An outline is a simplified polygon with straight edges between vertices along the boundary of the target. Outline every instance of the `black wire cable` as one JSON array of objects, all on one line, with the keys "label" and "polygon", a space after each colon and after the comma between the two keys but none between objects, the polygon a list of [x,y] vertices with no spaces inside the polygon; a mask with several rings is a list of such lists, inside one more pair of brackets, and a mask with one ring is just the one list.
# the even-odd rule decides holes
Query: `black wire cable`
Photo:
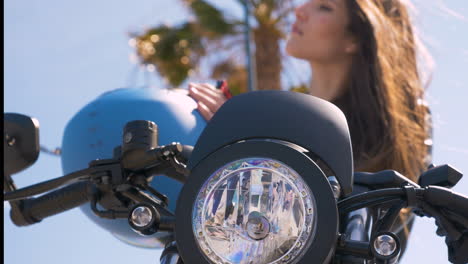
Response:
[{"label": "black wire cable", "polygon": [[92,211],[98,216],[102,218],[111,219],[117,219],[128,218],[130,212],[128,211],[117,211],[113,210],[101,211],[97,208],[97,198],[94,194],[94,196],[92,196],[90,204]]},{"label": "black wire cable", "polygon": [[377,232],[381,232],[390,231],[393,225],[401,210],[405,207],[406,201],[402,201],[394,205],[390,208],[382,219],[378,220],[376,224],[376,228]]},{"label": "black wire cable", "polygon": [[366,207],[370,207],[378,205],[385,205],[389,203],[393,203],[403,201],[402,198],[398,197],[380,197],[382,198],[378,198],[370,200],[364,201],[349,205],[346,207],[339,207],[339,211],[340,215],[360,209]]},{"label": "black wire cable", "polygon": [[28,198],[29,197],[43,193],[62,186],[63,185],[74,182],[74,181],[83,179],[88,177],[92,171],[92,169],[89,168],[74,172],[58,178],[53,179],[33,185],[7,193],[4,193],[4,201],[10,201]]},{"label": "black wire cable", "polygon": [[380,198],[392,197],[393,198],[397,197],[401,197],[405,195],[405,191],[401,188],[387,188],[389,189],[384,189],[371,191],[351,196],[340,201],[337,204],[340,211],[344,207],[345,208],[361,202],[365,202],[371,200],[371,199]]}]

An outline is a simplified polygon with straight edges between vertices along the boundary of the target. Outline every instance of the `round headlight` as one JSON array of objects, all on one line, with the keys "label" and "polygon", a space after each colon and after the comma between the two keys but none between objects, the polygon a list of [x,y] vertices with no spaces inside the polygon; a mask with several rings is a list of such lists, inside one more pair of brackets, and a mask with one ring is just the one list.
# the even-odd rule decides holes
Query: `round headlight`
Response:
[{"label": "round headlight", "polygon": [[185,263],[306,263],[323,263],[330,259],[336,242],[338,223],[337,208],[331,187],[322,171],[300,148],[292,144],[281,141],[252,140],[239,142],[225,147],[211,154],[193,168],[192,173],[182,190],[177,203],[175,236],[180,254]]},{"label": "round headlight", "polygon": [[[315,201],[311,191],[296,171],[277,160],[266,158],[245,158],[228,163],[210,176],[198,194],[192,211],[193,231],[200,248],[209,259],[216,263],[275,263],[295,259],[308,246],[315,231]],[[258,258],[260,252],[262,257]]]}]

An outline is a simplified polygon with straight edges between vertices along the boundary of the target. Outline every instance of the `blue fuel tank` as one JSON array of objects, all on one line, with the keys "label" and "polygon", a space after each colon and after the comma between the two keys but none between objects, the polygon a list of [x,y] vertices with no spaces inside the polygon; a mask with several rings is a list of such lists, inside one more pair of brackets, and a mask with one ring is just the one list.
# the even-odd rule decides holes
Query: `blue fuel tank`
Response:
[{"label": "blue fuel tank", "polygon": [[[66,127],[63,135],[61,160],[63,173],[67,174],[88,167],[89,162],[95,159],[103,159],[112,158],[114,148],[122,144],[122,137],[123,129],[126,123],[133,120],[150,120],[158,124],[159,146],[175,142],[194,146],[199,136],[206,125],[205,121],[196,109],[197,105],[195,101],[187,95],[187,91],[183,89],[160,89],[152,87],[141,87],[139,88],[123,88],[110,91],[101,95],[78,112],[69,122]],[[85,215],[101,227],[110,232],[124,242],[140,247],[159,248],[164,246],[166,242],[172,239],[170,234],[165,232],[143,237],[134,232],[130,227],[126,219],[110,220],[97,217],[91,210],[88,203],[80,207]],[[152,187],[168,196],[170,202],[169,209],[174,212],[176,203],[182,184],[165,176],[157,176],[152,182]]]}]

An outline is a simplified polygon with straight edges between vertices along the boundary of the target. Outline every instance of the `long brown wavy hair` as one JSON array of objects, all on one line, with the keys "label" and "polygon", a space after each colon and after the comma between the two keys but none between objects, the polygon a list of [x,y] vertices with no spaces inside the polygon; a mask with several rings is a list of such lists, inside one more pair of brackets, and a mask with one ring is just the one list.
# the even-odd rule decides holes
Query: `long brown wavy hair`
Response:
[{"label": "long brown wavy hair", "polygon": [[400,0],[346,0],[350,16],[349,30],[356,38],[359,44],[358,52],[354,55],[349,86],[345,93],[333,102],[343,111],[348,121],[352,142],[355,170],[373,172],[388,169],[396,170],[414,181],[427,166],[428,146],[423,142],[430,137],[427,124],[428,108],[424,101],[424,86],[418,70],[417,48],[422,47],[416,37],[405,3]]}]

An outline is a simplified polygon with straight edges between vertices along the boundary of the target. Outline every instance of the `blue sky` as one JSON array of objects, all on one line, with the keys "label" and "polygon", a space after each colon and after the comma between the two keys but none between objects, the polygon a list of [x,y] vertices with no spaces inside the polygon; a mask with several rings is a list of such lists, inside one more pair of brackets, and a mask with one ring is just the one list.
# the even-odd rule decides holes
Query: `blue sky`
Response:
[{"label": "blue sky", "polygon": [[[60,146],[64,127],[73,115],[85,105],[104,92],[118,88],[146,84],[165,87],[164,83],[155,76],[145,81],[143,72],[134,73],[135,65],[129,58],[133,51],[129,45],[127,32],[138,30],[159,23],[176,23],[186,18],[188,14],[179,2],[165,0],[113,1],[5,0],[4,5],[4,112],[18,112],[36,117],[40,123],[40,143],[50,148]],[[435,63],[433,80],[428,91],[428,101],[434,115],[434,164],[449,163],[468,174],[468,103],[468,2],[461,0],[419,0],[414,2],[419,12],[418,23],[423,34],[423,38],[433,56]],[[158,263],[160,251],[137,248],[124,244],[94,224],[77,209],[46,219],[34,226],[18,228],[12,224],[9,218],[9,207],[4,204],[4,260],[6,264],[33,263],[129,263]],[[447,263],[447,254],[444,239],[436,236],[434,221],[426,218],[417,220],[403,263]],[[62,175],[59,158],[41,154],[39,160],[30,168],[15,176],[15,180],[20,187]],[[216,0],[224,9],[237,14],[242,12],[233,0]],[[468,194],[468,179],[464,179],[455,190]]]}]

